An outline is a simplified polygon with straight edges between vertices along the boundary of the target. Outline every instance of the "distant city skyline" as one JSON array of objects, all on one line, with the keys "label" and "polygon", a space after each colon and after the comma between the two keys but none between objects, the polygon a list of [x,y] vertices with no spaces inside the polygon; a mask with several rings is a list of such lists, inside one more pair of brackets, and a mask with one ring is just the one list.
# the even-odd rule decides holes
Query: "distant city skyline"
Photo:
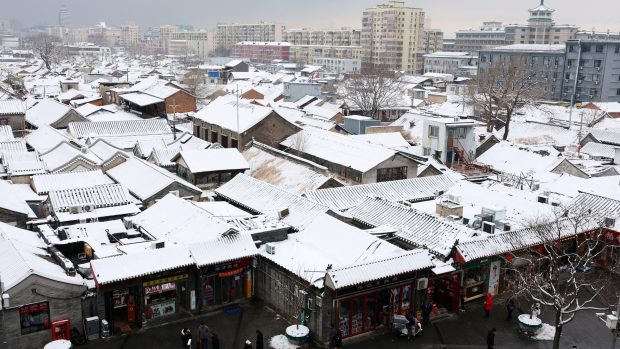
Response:
[{"label": "distant city skyline", "polygon": [[[217,23],[266,21],[280,23],[289,28],[309,27],[319,29],[346,27],[360,28],[362,13],[365,8],[375,6],[387,1],[365,0],[317,0],[300,2],[288,0],[265,0],[261,1],[231,0],[215,4],[196,0],[163,1],[159,0],[133,0],[129,1],[111,0],[104,3],[78,0],[33,0],[29,1],[13,1],[3,5],[2,19],[17,21],[23,27],[42,25],[56,25],[58,21],[58,12],[64,3],[71,13],[71,26],[76,27],[88,27],[104,21],[110,26],[117,26],[129,22],[135,22],[144,28],[168,24],[192,24],[197,28],[214,29]],[[456,30],[479,27],[484,21],[500,21],[505,24],[525,22],[528,16],[527,9],[538,6],[539,0],[515,1],[499,0],[471,0],[465,3],[458,0],[418,0],[404,2],[408,6],[423,8],[431,22],[431,27],[443,30],[447,38],[453,37]],[[554,17],[557,24],[574,24],[585,30],[620,32],[620,22],[616,19],[619,7],[617,0],[589,0],[585,9],[582,1],[570,0],[547,0],[545,5],[556,10]]]}]

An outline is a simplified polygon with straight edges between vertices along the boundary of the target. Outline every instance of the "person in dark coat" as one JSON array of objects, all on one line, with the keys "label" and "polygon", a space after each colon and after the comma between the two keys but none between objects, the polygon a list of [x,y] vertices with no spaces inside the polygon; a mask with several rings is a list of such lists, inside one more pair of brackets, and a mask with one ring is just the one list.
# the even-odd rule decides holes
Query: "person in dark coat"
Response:
[{"label": "person in dark coat", "polygon": [[330,325],[329,340],[329,349],[333,349],[334,347],[334,341],[336,337],[337,333],[337,331],[333,323]]},{"label": "person in dark coat", "polygon": [[185,348],[186,344],[186,331],[185,333],[186,329],[184,327],[181,331],[181,340],[182,344],[181,348]]},{"label": "person in dark coat", "polygon": [[219,349],[219,339],[216,333],[212,332],[211,331],[211,335],[212,347],[214,349]]},{"label": "person in dark coat", "polygon": [[186,334],[184,348],[189,349],[193,348],[192,347],[192,336],[191,332],[187,327],[185,330],[185,336]]},{"label": "person in dark coat", "polygon": [[497,329],[493,328],[489,331],[488,330],[487,339],[487,349],[492,349],[494,348],[495,334],[496,330]]},{"label": "person in dark coat", "polygon": [[423,325],[425,326],[429,324],[430,319],[430,315],[433,309],[433,305],[432,302],[428,301],[425,304],[422,309],[423,321]]},{"label": "person in dark coat", "polygon": [[506,303],[507,315],[506,321],[510,321],[512,316],[513,311],[516,309],[516,306],[513,298],[511,296]]},{"label": "person in dark coat", "polygon": [[263,334],[260,330],[256,330],[256,343],[255,348],[258,349],[263,349]]},{"label": "person in dark coat", "polygon": [[334,344],[333,348],[336,349],[341,349],[342,347],[342,332],[339,330],[338,329],[336,335],[334,338]]}]

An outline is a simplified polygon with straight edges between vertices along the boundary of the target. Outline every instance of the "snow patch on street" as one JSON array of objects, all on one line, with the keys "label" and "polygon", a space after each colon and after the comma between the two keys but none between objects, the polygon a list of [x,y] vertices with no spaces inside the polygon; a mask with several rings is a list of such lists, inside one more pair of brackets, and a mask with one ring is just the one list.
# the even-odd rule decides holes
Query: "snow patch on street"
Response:
[{"label": "snow patch on street", "polygon": [[538,340],[553,340],[553,339],[555,335],[556,328],[555,327],[545,323],[543,323],[542,326],[537,332],[535,336],[533,336],[533,339]]},{"label": "snow patch on street", "polygon": [[274,349],[296,349],[299,347],[296,345],[294,345],[290,343],[285,335],[279,335],[272,337],[270,340],[270,347]]}]

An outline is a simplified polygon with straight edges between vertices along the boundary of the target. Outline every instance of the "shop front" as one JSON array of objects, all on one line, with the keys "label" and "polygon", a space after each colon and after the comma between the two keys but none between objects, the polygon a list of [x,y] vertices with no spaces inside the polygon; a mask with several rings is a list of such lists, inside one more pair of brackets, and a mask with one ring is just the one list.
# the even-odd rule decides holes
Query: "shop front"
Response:
[{"label": "shop front", "polygon": [[251,264],[252,258],[248,257],[224,263],[205,266],[200,269],[200,292],[199,296],[201,309],[207,309],[240,301],[251,298],[253,293],[252,276],[252,269]]},{"label": "shop front", "polygon": [[176,313],[181,309],[191,310],[188,304],[190,293],[188,289],[188,284],[190,276],[185,269],[178,271],[174,271],[152,276],[142,282],[144,311],[143,315],[146,322],[164,317]]},{"label": "shop front", "polygon": [[105,292],[104,293],[105,304],[107,319],[112,329],[126,332],[132,329],[139,327],[141,318],[140,320],[136,315],[140,302],[140,289],[138,285],[123,285]]},{"label": "shop front", "polygon": [[337,317],[336,322],[339,326],[344,338],[351,337],[375,330],[380,325],[389,325],[394,314],[406,315],[411,312],[415,313],[416,309],[414,309],[416,280],[413,274],[392,277],[349,288],[341,289],[336,291],[335,313]]}]

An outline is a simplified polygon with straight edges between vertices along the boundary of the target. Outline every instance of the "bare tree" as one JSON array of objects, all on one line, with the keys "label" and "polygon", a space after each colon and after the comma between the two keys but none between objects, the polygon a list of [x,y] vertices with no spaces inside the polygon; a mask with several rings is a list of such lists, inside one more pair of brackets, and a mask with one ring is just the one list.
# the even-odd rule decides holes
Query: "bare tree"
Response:
[{"label": "bare tree", "polygon": [[[607,248],[601,227],[601,221],[591,210],[579,205],[560,208],[548,217],[539,218],[526,230],[519,237],[524,245],[531,245],[533,241],[537,245],[519,254],[510,255],[507,272],[512,276],[514,295],[525,296],[534,302],[552,309],[554,313],[554,325],[556,330],[553,343],[553,349],[559,349],[563,326],[572,321],[577,313],[581,311],[606,308],[597,307],[595,300],[605,287],[609,279],[605,273],[586,275],[583,271],[591,266]],[[516,264],[520,267],[511,267]]]},{"label": "bare tree", "polygon": [[31,37],[28,40],[28,42],[35,55],[39,57],[44,63],[47,69],[50,71],[53,65],[58,63],[60,58],[60,46],[61,42],[59,38],[46,34],[42,33]]},{"label": "bare tree", "polygon": [[348,104],[353,108],[360,111],[363,115],[376,119],[380,119],[380,114],[382,110],[397,106],[401,101],[404,94],[403,85],[393,72],[377,67],[377,68],[367,70],[350,75],[345,79],[340,89],[340,93]]},{"label": "bare tree", "polygon": [[489,67],[480,70],[479,74],[467,90],[467,98],[469,103],[474,106],[474,110],[481,113],[487,124],[487,132],[491,132],[497,121],[503,122],[504,126],[503,140],[507,139],[509,133],[511,120],[517,110],[528,105],[532,105],[537,101],[548,96],[550,87],[549,79],[545,73],[537,71],[533,65],[526,65],[526,56],[517,55],[508,61],[500,60],[491,63]]},{"label": "bare tree", "polygon": [[205,83],[205,74],[201,69],[197,68],[190,68],[188,72],[184,74],[183,78],[183,82],[187,87],[189,92],[197,97],[202,87]]}]

